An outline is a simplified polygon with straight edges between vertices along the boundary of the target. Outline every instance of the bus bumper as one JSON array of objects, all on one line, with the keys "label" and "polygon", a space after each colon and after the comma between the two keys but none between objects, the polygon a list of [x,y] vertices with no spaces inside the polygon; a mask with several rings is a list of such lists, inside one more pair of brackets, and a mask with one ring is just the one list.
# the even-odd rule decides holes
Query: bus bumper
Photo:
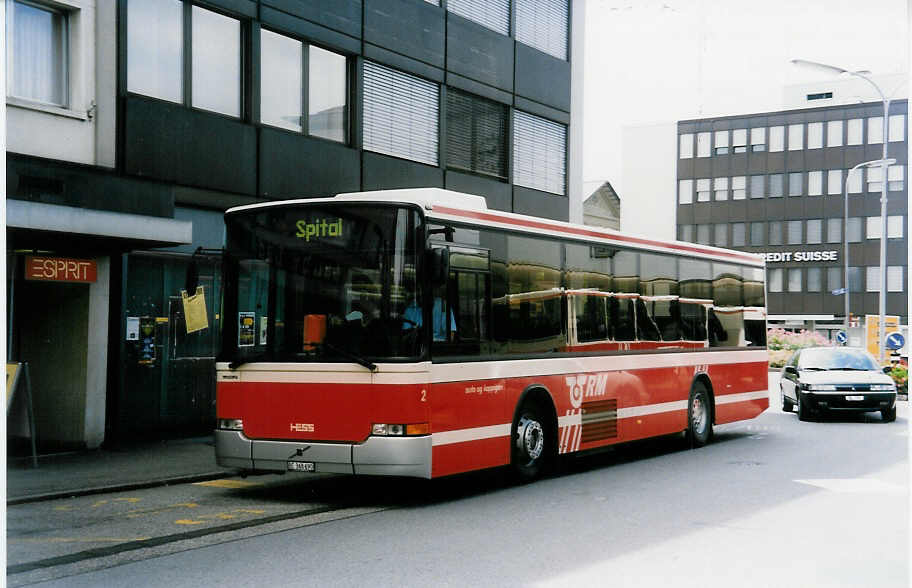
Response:
[{"label": "bus bumper", "polygon": [[283,473],[292,469],[290,462],[313,463],[313,472],[358,475],[399,476],[431,478],[431,435],[414,437],[382,437],[372,436],[362,443],[357,444],[339,443],[312,443],[308,442],[252,440],[239,431],[215,430],[215,440],[216,462],[223,467],[235,468],[250,472],[262,472]]}]

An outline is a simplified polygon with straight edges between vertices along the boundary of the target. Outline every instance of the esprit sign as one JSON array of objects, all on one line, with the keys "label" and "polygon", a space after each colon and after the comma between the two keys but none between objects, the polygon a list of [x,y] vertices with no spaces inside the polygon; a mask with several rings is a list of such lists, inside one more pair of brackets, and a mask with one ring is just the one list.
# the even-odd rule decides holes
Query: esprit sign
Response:
[{"label": "esprit sign", "polygon": [[834,261],[838,260],[838,250],[830,250],[828,251],[807,251],[785,252],[772,252],[762,253],[767,263],[784,262],[807,262]]},{"label": "esprit sign", "polygon": [[26,256],[25,278],[28,280],[65,282],[94,283],[97,279],[97,265],[95,261],[89,260],[52,257]]}]

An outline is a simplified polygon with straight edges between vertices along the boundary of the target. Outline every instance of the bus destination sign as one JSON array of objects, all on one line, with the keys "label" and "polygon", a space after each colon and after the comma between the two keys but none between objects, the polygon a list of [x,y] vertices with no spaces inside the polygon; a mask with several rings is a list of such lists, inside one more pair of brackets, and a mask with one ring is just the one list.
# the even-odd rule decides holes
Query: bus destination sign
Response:
[{"label": "bus destination sign", "polygon": [[313,238],[334,237],[338,237],[342,235],[342,218],[333,220],[321,219],[310,222],[303,220],[298,220],[296,223],[297,232],[295,237],[304,239],[308,242]]}]

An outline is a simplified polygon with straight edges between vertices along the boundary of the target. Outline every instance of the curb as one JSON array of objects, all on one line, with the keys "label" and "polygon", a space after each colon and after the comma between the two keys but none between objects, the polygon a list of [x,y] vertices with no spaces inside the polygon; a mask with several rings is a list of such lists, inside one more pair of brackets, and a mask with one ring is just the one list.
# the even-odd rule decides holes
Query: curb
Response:
[{"label": "curb", "polygon": [[10,498],[6,502],[7,506],[13,506],[30,503],[100,494],[135,490],[180,484],[201,482],[238,475],[235,470],[224,470],[222,471],[164,478],[131,483],[115,484],[111,485],[58,491]]}]

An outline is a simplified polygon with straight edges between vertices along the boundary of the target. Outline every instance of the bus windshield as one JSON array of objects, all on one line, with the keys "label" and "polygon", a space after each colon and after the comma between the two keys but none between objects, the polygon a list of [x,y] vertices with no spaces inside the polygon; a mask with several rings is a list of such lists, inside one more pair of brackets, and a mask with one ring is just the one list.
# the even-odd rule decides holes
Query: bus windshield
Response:
[{"label": "bus windshield", "polygon": [[238,364],[253,361],[355,361],[371,368],[375,360],[416,359],[426,347],[420,338],[421,311],[414,311],[422,298],[416,272],[421,215],[415,207],[323,203],[312,205],[290,205],[239,211],[227,215],[227,264],[225,272],[225,322],[222,359]]}]

